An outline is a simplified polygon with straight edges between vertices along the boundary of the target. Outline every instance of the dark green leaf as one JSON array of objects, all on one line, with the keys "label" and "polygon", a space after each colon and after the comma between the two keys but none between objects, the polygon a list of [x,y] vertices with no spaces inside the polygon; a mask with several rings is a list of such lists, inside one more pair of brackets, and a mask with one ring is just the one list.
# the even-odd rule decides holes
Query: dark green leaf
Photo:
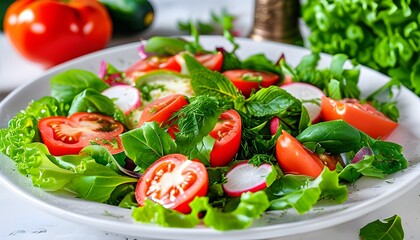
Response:
[{"label": "dark green leaf", "polygon": [[404,232],[401,221],[400,217],[396,215],[383,220],[376,220],[368,224],[361,228],[359,234],[362,240],[375,240],[379,239],[384,240],[400,240],[404,239]]},{"label": "dark green leaf", "polygon": [[121,139],[126,153],[129,158],[132,159],[141,170],[141,172],[148,168],[152,164],[157,160],[165,155],[177,152],[177,147],[175,142],[167,132],[161,128],[159,126],[156,122],[147,122],[139,128],[121,134]]},{"label": "dark green leaf", "polygon": [[100,92],[104,90],[109,87],[105,82],[101,80],[98,76],[91,72],[86,70],[71,69],[60,73],[52,77],[50,81],[51,89],[51,95],[56,98],[67,103],[72,102],[74,97],[86,89],[91,88],[96,90]]}]

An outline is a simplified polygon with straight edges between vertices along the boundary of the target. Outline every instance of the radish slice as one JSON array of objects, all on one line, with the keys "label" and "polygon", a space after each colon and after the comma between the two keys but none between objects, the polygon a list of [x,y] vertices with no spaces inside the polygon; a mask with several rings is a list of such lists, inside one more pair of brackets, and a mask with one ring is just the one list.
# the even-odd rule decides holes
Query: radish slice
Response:
[{"label": "radish slice", "polygon": [[314,123],[319,121],[321,116],[321,97],[325,95],[320,89],[310,84],[299,82],[294,82],[282,85],[281,88],[285,90],[296,98],[302,101],[304,106],[308,111],[310,118],[311,122]]},{"label": "radish slice", "polygon": [[257,167],[254,165],[247,162],[241,162],[233,167],[226,175],[227,181],[223,186],[223,188],[227,195],[234,197],[241,196],[242,193],[250,191],[251,192],[255,192],[267,188],[267,182],[266,184],[267,177],[273,170],[272,165],[265,163]]},{"label": "radish slice", "polygon": [[271,135],[275,135],[276,134],[280,124],[280,119],[277,117],[273,117],[270,122],[270,131]]},{"label": "radish slice", "polygon": [[123,111],[125,115],[129,114],[134,110],[141,106],[141,102],[140,91],[135,87],[130,85],[126,85],[120,84],[122,85],[116,85],[109,88],[103,91],[102,94],[108,97],[113,100],[116,106]]}]

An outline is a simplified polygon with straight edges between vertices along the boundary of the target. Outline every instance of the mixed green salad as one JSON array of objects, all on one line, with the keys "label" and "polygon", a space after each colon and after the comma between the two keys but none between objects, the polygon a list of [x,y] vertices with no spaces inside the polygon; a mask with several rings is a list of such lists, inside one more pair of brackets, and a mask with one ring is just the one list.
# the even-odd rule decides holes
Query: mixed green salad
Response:
[{"label": "mixed green salad", "polygon": [[[367,98],[361,99],[358,84],[360,69],[354,60],[352,68],[344,68],[348,58],[342,54],[334,55],[329,69],[317,69],[320,54],[308,54],[296,67],[288,64],[286,55],[274,61],[259,53],[240,60],[236,53],[239,46],[233,37],[227,36],[233,47],[231,51],[221,48],[208,50],[201,47],[197,33],[192,41],[178,38],[154,37],[141,44],[139,61],[126,69],[117,69],[110,63],[98,63],[99,74],[80,69],[65,70],[50,79],[51,95],[36,99],[9,121],[8,127],[0,130],[0,150],[14,161],[20,173],[31,178],[34,186],[47,191],[67,190],[79,198],[131,209],[134,221],[157,224],[168,227],[193,227],[201,224],[219,230],[243,229],[252,226],[254,220],[268,211],[292,208],[303,215],[322,199],[331,199],[339,204],[347,201],[348,193],[346,184],[353,183],[363,176],[381,178],[406,168],[408,163],[402,154],[402,146],[385,140],[398,124],[398,110],[392,99],[378,101],[377,96],[392,89],[392,83],[385,84]],[[342,114],[344,108],[349,114]]]}]

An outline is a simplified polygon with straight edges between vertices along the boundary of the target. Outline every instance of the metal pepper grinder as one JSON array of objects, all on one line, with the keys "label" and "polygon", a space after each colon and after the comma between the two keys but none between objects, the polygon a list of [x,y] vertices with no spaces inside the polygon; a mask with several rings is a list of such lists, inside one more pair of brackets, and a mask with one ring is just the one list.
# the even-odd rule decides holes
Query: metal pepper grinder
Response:
[{"label": "metal pepper grinder", "polygon": [[254,23],[252,31],[250,35],[251,38],[257,40],[270,40],[303,46],[303,39],[299,27],[300,5],[300,0],[255,0],[255,4]]}]

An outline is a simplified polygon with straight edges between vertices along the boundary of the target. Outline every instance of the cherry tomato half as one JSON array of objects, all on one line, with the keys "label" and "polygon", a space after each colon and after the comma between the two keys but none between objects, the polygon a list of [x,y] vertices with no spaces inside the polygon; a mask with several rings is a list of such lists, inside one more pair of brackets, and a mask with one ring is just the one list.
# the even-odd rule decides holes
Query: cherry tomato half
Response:
[{"label": "cherry tomato half", "polygon": [[226,166],[235,156],[240,146],[242,126],[241,116],[234,110],[228,110],[223,112],[219,118],[219,120],[214,128],[209,135],[216,139],[212,150],[210,154],[210,166],[215,167]]},{"label": "cherry tomato half", "polygon": [[[282,133],[278,139],[276,143],[276,157],[277,161],[281,168],[284,173],[297,174],[305,175],[310,176],[315,178],[324,170],[324,165],[320,158],[314,153],[305,148],[302,144],[286,131],[282,130]],[[335,170],[335,165],[333,167]]]},{"label": "cherry tomato half", "polygon": [[153,56],[148,58],[139,60],[127,69],[125,72],[127,76],[132,78],[135,79],[140,76],[147,72],[155,70],[162,69],[178,72],[182,71],[181,70],[181,67],[175,59],[175,56],[165,57],[164,57]]},{"label": "cherry tomato half", "polygon": [[202,196],[206,195],[208,186],[208,175],[205,166],[199,161],[192,161],[187,159],[187,157],[181,154],[170,154],[161,158],[151,165],[144,173],[139,180],[135,192],[135,196],[137,201],[140,206],[144,205],[144,201],[148,199],[160,204],[166,208],[173,209],[183,213],[187,213],[191,211],[190,207],[187,205],[197,196]]},{"label": "cherry tomato half", "polygon": [[215,71],[219,71],[222,69],[223,61],[223,56],[222,52],[218,52],[214,54],[211,53],[207,54],[205,54],[195,55],[196,60],[209,69]]},{"label": "cherry tomato half", "polygon": [[97,144],[104,146],[113,154],[119,153],[123,151],[122,144],[119,135],[123,132],[124,128],[122,124],[115,120],[111,117],[95,113],[80,112],[74,114],[69,117],[57,116],[44,118],[39,121],[38,125],[42,139],[52,155],[59,156],[79,153],[81,149],[88,145]]},{"label": "cherry tomato half", "polygon": [[326,97],[322,97],[321,108],[321,118],[326,121],[342,119],[354,127],[364,132],[373,138],[385,138],[399,125],[387,117],[368,103],[364,104],[360,103],[357,99],[350,99],[336,100]]},{"label": "cherry tomato half", "polygon": [[171,118],[172,114],[178,111],[184,106],[189,104],[184,95],[178,94],[173,94],[175,95],[170,95],[156,100],[146,106],[141,114],[139,122],[139,126],[140,126],[147,122],[155,121],[160,124],[164,123]]},{"label": "cherry tomato half", "polygon": [[239,91],[241,91],[244,96],[249,97],[252,91],[258,91],[262,87],[268,87],[275,84],[280,80],[279,76],[273,73],[257,71],[245,69],[238,69],[234,70],[229,70],[222,73],[230,79]]},{"label": "cherry tomato half", "polygon": [[79,56],[104,48],[110,39],[112,34],[112,21],[106,9],[99,1],[83,0],[71,0],[65,1],[51,0],[47,1],[29,0],[20,0],[14,2],[7,10],[4,20],[4,30],[6,35],[12,44],[22,56],[30,60],[41,64],[47,68]]}]

